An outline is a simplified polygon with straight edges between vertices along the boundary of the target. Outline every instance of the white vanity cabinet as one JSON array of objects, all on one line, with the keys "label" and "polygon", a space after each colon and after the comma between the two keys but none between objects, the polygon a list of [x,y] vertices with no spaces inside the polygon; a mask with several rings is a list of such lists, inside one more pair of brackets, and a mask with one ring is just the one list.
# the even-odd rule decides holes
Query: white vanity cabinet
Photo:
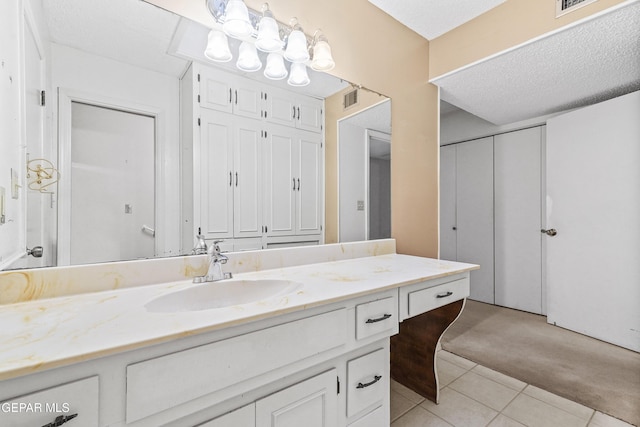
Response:
[{"label": "white vanity cabinet", "polygon": [[321,135],[315,133],[288,128],[284,126],[271,124],[267,128],[263,154],[265,194],[264,211],[265,230],[267,236],[283,236],[321,234],[323,219],[322,205],[324,175],[323,164],[323,144]]},{"label": "white vanity cabinet", "polygon": [[271,88],[267,93],[265,105],[266,105],[266,120],[272,123],[305,130],[318,133],[322,132],[324,128],[323,101],[312,97],[300,96],[292,92],[278,88]]},{"label": "white vanity cabinet", "polygon": [[51,426],[60,425],[63,420],[65,426],[74,427],[99,427],[99,380],[97,375],[92,377],[56,386],[9,399],[4,401],[0,401],[0,425],[15,427]]}]

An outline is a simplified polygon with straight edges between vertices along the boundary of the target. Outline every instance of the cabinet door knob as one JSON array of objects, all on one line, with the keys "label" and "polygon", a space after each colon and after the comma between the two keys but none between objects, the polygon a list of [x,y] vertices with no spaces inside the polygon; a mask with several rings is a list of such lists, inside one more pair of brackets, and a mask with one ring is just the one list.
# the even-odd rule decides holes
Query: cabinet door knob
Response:
[{"label": "cabinet door knob", "polygon": [[556,229],[552,229],[544,230],[546,229],[541,229],[541,233],[547,234],[547,235],[552,237],[557,235],[557,231]]}]

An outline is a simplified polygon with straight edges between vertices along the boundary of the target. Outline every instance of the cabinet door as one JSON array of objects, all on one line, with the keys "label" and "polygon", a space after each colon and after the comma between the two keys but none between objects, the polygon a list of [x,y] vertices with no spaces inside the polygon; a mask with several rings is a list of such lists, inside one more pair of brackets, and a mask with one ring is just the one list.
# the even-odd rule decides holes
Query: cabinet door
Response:
[{"label": "cabinet door", "polygon": [[499,305],[542,315],[543,304],[542,291],[542,235],[539,231],[542,227],[541,180],[541,126],[495,136],[494,149],[495,203],[495,303]]},{"label": "cabinet door", "polygon": [[259,84],[250,80],[238,78],[236,78],[233,90],[234,99],[233,104],[233,111],[235,115],[261,120],[264,108],[263,103],[263,93]]},{"label": "cabinet door", "polygon": [[300,129],[321,133],[323,129],[323,115],[322,113],[323,101],[314,98],[306,97],[299,97],[297,102],[296,111],[296,117],[297,121],[296,126]]},{"label": "cabinet door", "polygon": [[3,426],[22,427],[28,427],[49,425],[58,419],[61,423],[65,418],[58,417],[70,417],[63,425],[70,427],[97,427],[99,423],[99,380],[97,375],[89,378],[47,389],[0,403],[2,410],[0,414],[0,421]]},{"label": "cabinet door", "polygon": [[456,172],[457,236],[457,261],[480,264],[480,269],[471,272],[471,299],[494,304],[494,223],[493,200],[493,137],[490,137],[458,144],[456,156],[457,165]]},{"label": "cabinet door", "polygon": [[200,188],[199,197],[194,197],[195,212],[199,212],[199,217],[194,218],[194,226],[200,226],[205,237],[209,239],[233,237],[234,204],[233,197],[233,175],[234,171],[233,158],[233,139],[234,131],[232,115],[217,112],[201,108],[199,171],[195,171],[194,175]]},{"label": "cabinet door", "polygon": [[206,108],[231,113],[233,110],[232,100],[233,96],[232,80],[229,79],[227,74],[211,69],[204,67],[198,67],[196,74],[196,82],[199,78],[199,86],[200,106]]},{"label": "cabinet door", "polygon": [[297,173],[296,182],[297,213],[296,234],[302,235],[309,234],[320,234],[322,229],[323,207],[323,182],[324,178],[323,167],[322,139],[321,135],[308,132],[300,132],[298,139],[298,160],[296,169]]},{"label": "cabinet door", "polygon": [[297,118],[297,112],[294,94],[285,90],[271,88],[266,95],[266,118],[269,122],[283,125],[291,127],[295,127]]},{"label": "cabinet door", "polygon": [[295,200],[297,184],[293,166],[297,163],[298,143],[292,128],[276,125],[270,125],[267,131],[266,142],[264,146],[263,154],[265,173],[265,221],[268,236],[294,235],[296,226],[295,215],[296,209]]},{"label": "cabinet door", "polygon": [[337,425],[338,411],[337,379],[337,370],[333,369],[324,373],[271,395],[256,402],[256,427],[333,427]]},{"label": "cabinet door", "polygon": [[457,261],[456,238],[456,144],[440,147],[440,259]]},{"label": "cabinet door", "polygon": [[248,119],[235,118],[234,164],[233,187],[234,237],[254,237],[261,236],[263,223],[262,212],[262,161],[261,154],[263,135],[260,122]]}]

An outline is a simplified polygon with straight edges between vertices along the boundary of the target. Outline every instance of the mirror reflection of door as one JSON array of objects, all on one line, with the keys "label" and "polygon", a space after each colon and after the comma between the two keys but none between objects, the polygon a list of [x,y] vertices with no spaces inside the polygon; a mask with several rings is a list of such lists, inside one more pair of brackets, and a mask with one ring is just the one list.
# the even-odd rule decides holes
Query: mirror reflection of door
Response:
[{"label": "mirror reflection of door", "polygon": [[155,252],[154,230],[155,216],[155,119],[149,116],[81,103],[72,102],[71,155],[70,264],[79,264],[153,257]]},{"label": "mirror reflection of door", "polygon": [[339,121],[338,126],[338,225],[340,242],[359,241],[391,237],[390,169],[391,113],[390,100],[387,100]]}]

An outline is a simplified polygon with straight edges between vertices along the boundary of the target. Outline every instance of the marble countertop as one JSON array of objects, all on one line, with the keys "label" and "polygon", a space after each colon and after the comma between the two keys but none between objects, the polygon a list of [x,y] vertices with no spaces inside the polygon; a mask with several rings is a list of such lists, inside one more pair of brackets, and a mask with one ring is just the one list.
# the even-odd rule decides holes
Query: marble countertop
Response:
[{"label": "marble countertop", "polygon": [[395,254],[373,256],[235,274],[233,280],[279,279],[302,283],[303,287],[288,295],[245,304],[207,310],[159,313],[148,311],[144,304],[160,296],[195,286],[215,286],[221,282],[193,284],[191,280],[181,280],[164,283],[50,298],[0,306],[0,380],[11,378],[159,343],[194,334],[207,332],[370,294],[419,282],[466,272],[479,267],[475,265]]}]

